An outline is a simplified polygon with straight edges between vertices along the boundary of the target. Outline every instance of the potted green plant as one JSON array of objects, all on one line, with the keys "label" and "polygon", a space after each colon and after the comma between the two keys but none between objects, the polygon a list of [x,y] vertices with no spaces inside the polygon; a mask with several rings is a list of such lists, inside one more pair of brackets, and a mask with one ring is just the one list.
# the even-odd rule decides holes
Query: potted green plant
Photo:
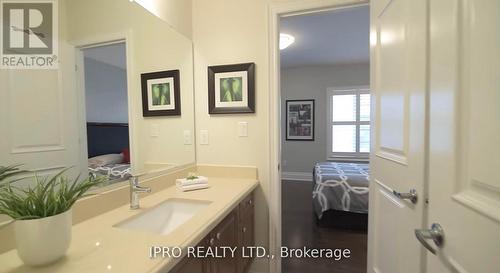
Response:
[{"label": "potted green plant", "polygon": [[80,182],[78,177],[72,180],[64,176],[67,168],[52,176],[40,177],[34,174],[34,185],[24,188],[18,187],[14,185],[17,180],[12,178],[26,172],[16,166],[0,167],[0,214],[5,214],[12,218],[18,254],[22,261],[27,265],[36,266],[47,264],[55,261],[65,255],[71,240],[72,214],[72,207],[78,199],[84,196],[89,189],[104,182],[105,178],[89,178]]}]

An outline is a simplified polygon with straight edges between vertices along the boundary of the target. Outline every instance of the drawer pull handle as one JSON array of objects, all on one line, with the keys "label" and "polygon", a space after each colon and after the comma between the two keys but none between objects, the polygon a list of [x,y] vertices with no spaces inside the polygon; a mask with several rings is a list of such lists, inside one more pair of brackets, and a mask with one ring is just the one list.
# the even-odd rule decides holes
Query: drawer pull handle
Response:
[{"label": "drawer pull handle", "polygon": [[221,233],[219,231],[216,235],[216,237],[219,241],[221,237]]},{"label": "drawer pull handle", "polygon": [[246,227],[243,227],[242,230],[243,233],[246,233],[246,229],[247,231]]},{"label": "drawer pull handle", "polygon": [[249,205],[252,205],[252,200],[251,198],[248,202]]},{"label": "drawer pull handle", "polygon": [[209,242],[210,245],[214,245],[214,240],[215,242],[214,238],[211,238]]}]

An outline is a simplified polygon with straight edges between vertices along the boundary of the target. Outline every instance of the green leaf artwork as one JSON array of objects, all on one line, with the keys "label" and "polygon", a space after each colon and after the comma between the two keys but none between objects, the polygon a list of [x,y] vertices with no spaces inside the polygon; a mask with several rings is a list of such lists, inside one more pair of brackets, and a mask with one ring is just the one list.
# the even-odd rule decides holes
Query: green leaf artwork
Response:
[{"label": "green leaf artwork", "polygon": [[220,101],[223,102],[239,102],[243,101],[242,82],[242,77],[229,77],[227,78],[221,78],[220,81]]},{"label": "green leaf artwork", "polygon": [[165,105],[169,105],[171,104],[170,99],[170,84],[168,83],[154,83],[156,84],[152,84],[152,105],[157,106]]}]

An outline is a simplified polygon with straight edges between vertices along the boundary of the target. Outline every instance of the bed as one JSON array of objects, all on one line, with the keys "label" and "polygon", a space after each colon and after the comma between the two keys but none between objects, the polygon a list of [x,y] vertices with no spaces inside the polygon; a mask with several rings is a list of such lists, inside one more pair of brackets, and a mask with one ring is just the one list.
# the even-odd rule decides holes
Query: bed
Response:
[{"label": "bed", "polygon": [[313,208],[319,225],[358,229],[366,229],[367,223],[368,204],[369,196],[369,165],[362,163],[321,162],[315,165],[313,171]]},{"label": "bed", "polygon": [[101,165],[103,166],[93,165],[89,165],[88,169],[89,171],[89,175],[95,178],[96,177],[104,176],[108,178],[108,183],[114,183],[126,180],[131,176],[131,168],[129,163],[110,163],[112,164]]},{"label": "bed", "polygon": [[128,179],[131,175],[131,170],[130,161],[128,153],[129,147],[129,131],[128,124],[122,123],[101,123],[87,122],[87,140],[89,163],[88,172],[89,170],[89,176],[96,177],[104,176],[108,178],[108,184],[120,182]]}]

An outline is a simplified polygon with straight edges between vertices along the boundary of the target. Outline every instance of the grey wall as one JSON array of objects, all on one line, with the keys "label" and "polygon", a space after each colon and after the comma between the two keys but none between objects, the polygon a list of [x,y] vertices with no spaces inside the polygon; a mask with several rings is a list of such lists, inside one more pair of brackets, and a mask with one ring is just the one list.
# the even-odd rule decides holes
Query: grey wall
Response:
[{"label": "grey wall", "polygon": [[85,72],[85,85],[86,107],[86,112],[87,122],[101,122],[128,123],[127,79],[126,70],[112,65],[89,58],[84,58]]},{"label": "grey wall", "polygon": [[[369,64],[355,64],[351,65],[321,66],[304,67],[285,69],[281,71],[282,128],[282,162],[283,172],[311,172],[315,162],[326,160],[327,148],[326,140],[327,136],[326,127],[327,106],[326,101],[326,94],[327,88],[334,87],[369,85]],[[315,141],[285,141],[285,122],[286,112],[285,102],[292,99],[315,99]]]}]

